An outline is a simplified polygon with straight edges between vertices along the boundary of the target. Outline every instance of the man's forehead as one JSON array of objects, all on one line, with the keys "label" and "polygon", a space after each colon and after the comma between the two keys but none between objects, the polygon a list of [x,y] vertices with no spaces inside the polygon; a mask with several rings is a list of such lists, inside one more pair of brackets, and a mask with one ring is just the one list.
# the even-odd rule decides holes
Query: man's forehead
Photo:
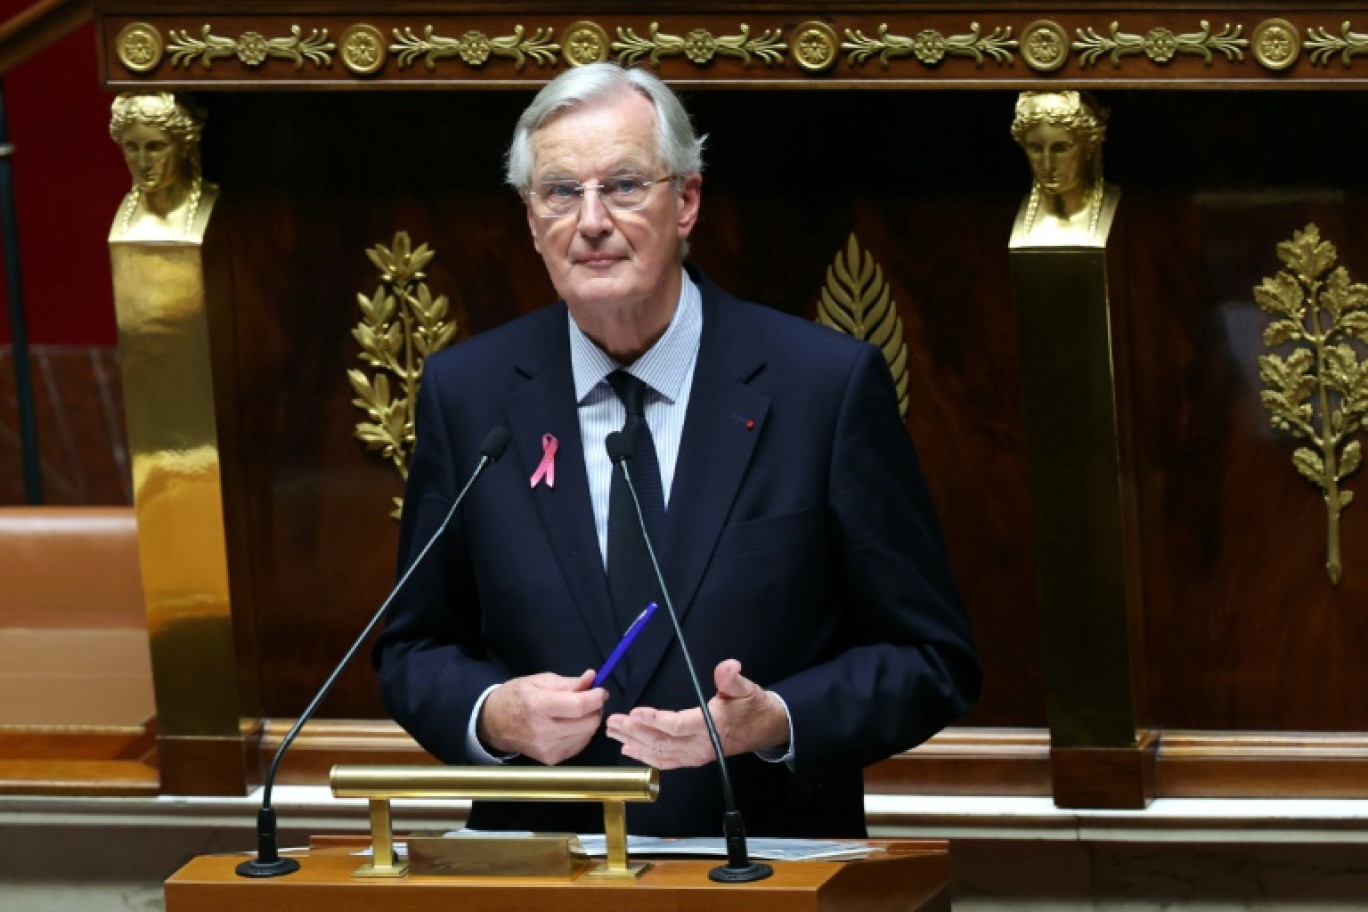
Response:
[{"label": "man's forehead", "polygon": [[[543,172],[550,170],[567,171],[584,168],[599,170],[654,167],[659,157],[654,109],[647,100],[633,92],[632,96],[617,96],[594,103],[581,104],[560,111],[530,134],[534,171]],[[633,96],[643,103],[639,104],[632,100]]]}]

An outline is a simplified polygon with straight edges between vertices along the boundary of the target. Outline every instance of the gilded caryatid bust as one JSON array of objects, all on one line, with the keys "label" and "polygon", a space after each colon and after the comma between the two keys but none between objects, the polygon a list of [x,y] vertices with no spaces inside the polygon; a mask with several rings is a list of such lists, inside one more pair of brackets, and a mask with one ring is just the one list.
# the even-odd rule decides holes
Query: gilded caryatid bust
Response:
[{"label": "gilded caryatid bust", "polygon": [[1011,247],[1104,246],[1120,192],[1103,181],[1102,146],[1106,134],[1107,112],[1096,100],[1076,91],[1053,91],[1049,92],[1021,92],[1010,132],[1025,152],[1033,175],[1033,186],[1018,215],[1012,236]]},{"label": "gilded caryatid bust", "polygon": [[140,241],[196,241],[202,238],[209,212],[217,195],[217,187],[203,180],[200,163],[200,139],[205,116],[186,99],[169,93],[121,93],[112,104],[110,136],[120,147],[134,182],[111,228],[111,240]]}]

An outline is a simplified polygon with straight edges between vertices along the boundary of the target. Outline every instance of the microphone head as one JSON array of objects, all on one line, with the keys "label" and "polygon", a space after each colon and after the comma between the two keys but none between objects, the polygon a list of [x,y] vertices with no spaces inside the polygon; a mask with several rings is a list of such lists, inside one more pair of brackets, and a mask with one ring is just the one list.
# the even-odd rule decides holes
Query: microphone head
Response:
[{"label": "microphone head", "polygon": [[630,460],[632,447],[631,441],[626,434],[620,431],[614,431],[607,435],[606,442],[606,448],[609,456],[614,465],[620,464],[625,460]]},{"label": "microphone head", "polygon": [[506,450],[511,440],[511,434],[505,426],[496,426],[487,433],[479,452],[491,462],[495,462],[499,460]]}]

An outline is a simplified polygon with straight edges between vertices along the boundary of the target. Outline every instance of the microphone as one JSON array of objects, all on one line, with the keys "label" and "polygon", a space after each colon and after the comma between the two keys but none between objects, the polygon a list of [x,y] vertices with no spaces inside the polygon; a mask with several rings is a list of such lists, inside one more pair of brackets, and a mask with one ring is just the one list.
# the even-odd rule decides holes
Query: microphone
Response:
[{"label": "microphone", "polygon": [[500,459],[511,441],[511,434],[505,427],[497,426],[487,434],[480,448],[481,458],[439,526],[393,588],[382,604],[280,744],[272,760],[263,789],[263,799],[257,820],[257,858],[238,864],[235,871],[239,876],[253,878],[268,878],[292,873],[300,868],[299,862],[292,858],[281,858],[278,852],[276,815],[271,805],[271,794],[277,771],[284,754],[305,724],[310,719],[362,645],[378,625],[392,602],[417,567],[445,530],[470,488],[487,467]]},{"label": "microphone", "polygon": [[671,620],[719,766],[724,800],[724,835],[727,851],[727,863],[709,870],[709,877],[712,881],[727,883],[741,883],[761,880],[774,874],[771,865],[749,861],[743,818],[736,805],[725,756],[715,724],[702,688],[646,526],[639,499],[632,480],[628,465],[631,459],[632,442],[624,433],[618,431],[608,434],[606,445],[611,461],[620,469],[633,503],[647,551],[666,608]]}]

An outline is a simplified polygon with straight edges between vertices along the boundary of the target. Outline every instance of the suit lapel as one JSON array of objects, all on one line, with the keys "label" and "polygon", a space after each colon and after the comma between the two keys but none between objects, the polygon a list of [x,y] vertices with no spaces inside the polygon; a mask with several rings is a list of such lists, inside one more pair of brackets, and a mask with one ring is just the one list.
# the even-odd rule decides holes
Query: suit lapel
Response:
[{"label": "suit lapel", "polygon": [[539,323],[539,331],[514,367],[526,380],[505,399],[504,412],[524,478],[530,479],[542,460],[544,435],[550,433],[560,442],[555,460],[556,480],[554,489],[540,483],[531,492],[535,508],[575,607],[596,644],[606,657],[616,643],[617,635],[595,525],[585,466],[569,351],[565,307],[561,305],[549,308],[547,318]]},{"label": "suit lapel", "polygon": [[[662,540],[657,545],[657,552],[675,609],[683,623],[702,579],[765,424],[770,400],[747,385],[764,366],[763,352],[740,308],[723,299],[718,289],[695,275],[703,295],[703,329]],[[630,676],[623,695],[628,706],[634,705],[675,639],[668,617],[656,617],[634,645]],[[710,669],[699,669],[699,674],[710,681]]]}]

